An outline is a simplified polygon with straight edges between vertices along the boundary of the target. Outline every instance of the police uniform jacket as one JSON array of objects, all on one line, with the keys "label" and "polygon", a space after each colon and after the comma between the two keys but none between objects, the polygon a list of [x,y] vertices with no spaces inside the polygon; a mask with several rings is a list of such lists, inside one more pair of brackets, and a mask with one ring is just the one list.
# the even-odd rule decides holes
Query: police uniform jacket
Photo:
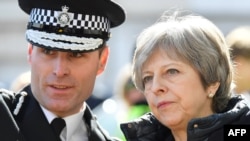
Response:
[{"label": "police uniform jacket", "polygon": [[[0,140],[3,141],[56,141],[57,139],[44,114],[40,106],[33,96],[29,85],[22,90],[28,94],[27,96],[23,96],[20,94],[15,94],[11,92],[4,90],[0,90]],[[98,124],[95,117],[92,113],[89,107],[87,106],[83,117],[82,118],[85,122],[87,126],[88,132],[88,137],[89,141],[113,141],[118,139],[113,138],[106,134],[102,128]],[[17,112],[16,109],[18,109],[18,115],[13,113]]]},{"label": "police uniform jacket", "polygon": [[[194,119],[189,122],[187,129],[187,141],[224,141],[224,125],[229,124],[250,124],[250,115],[249,108],[246,106],[245,101],[238,97],[236,97],[231,99],[227,107],[223,112],[214,114],[210,116],[204,118]],[[148,113],[133,121],[121,124],[121,128],[127,140],[128,141],[174,141],[174,139],[170,129],[162,125],[151,113]]]}]

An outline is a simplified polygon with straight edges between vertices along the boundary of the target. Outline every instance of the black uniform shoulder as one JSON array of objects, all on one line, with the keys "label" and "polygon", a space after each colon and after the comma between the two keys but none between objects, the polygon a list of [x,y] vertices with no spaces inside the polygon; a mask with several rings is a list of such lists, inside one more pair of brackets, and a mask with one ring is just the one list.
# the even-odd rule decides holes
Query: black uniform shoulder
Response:
[{"label": "black uniform shoulder", "polygon": [[24,101],[24,97],[28,95],[27,94],[25,91],[22,91],[18,93],[16,93],[12,91],[5,89],[0,89],[0,95],[4,102],[5,103],[12,114],[17,115],[20,110],[21,106],[22,108],[22,104]]},{"label": "black uniform shoulder", "polygon": [[5,89],[0,89],[0,118],[1,116],[0,123],[0,138],[7,141],[17,141],[15,140],[23,141],[24,139],[20,132],[20,130],[15,121],[13,115],[13,111],[12,109],[16,106],[14,105],[15,101],[15,93]]},{"label": "black uniform shoulder", "polygon": [[15,93],[6,89],[0,89],[0,95],[3,100],[7,105],[9,108],[9,109],[13,109],[14,105],[13,104],[15,100]]}]

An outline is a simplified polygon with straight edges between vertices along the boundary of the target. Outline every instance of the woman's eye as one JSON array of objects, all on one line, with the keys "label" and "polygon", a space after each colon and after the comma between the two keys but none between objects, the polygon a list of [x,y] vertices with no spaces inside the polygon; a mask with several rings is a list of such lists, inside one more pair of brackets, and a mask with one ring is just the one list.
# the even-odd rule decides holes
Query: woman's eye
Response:
[{"label": "woman's eye", "polygon": [[151,76],[147,76],[143,78],[143,83],[144,85],[153,79],[152,78]]},{"label": "woman's eye", "polygon": [[179,73],[179,71],[175,69],[171,69],[167,70],[167,73],[171,75],[173,75]]}]

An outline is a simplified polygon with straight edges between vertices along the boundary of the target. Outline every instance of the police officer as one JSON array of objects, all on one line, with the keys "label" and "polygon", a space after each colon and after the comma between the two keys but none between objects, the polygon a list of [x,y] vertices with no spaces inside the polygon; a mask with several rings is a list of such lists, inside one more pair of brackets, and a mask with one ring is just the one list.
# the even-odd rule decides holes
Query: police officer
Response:
[{"label": "police officer", "polygon": [[122,7],[118,4],[110,0],[17,0],[21,9],[30,16],[27,26],[26,37],[28,44],[28,61],[31,67],[31,83],[20,92],[16,94],[6,90],[1,90],[0,95],[0,139],[4,141],[14,141],[18,140],[33,141],[55,141],[59,140],[66,141],[99,141],[118,140],[114,137],[110,137],[98,124],[89,107],[85,102],[91,95],[97,75],[101,74],[105,68],[109,54],[109,48],[106,43],[110,37],[110,28],[116,27],[122,24],[125,20],[125,13]]}]

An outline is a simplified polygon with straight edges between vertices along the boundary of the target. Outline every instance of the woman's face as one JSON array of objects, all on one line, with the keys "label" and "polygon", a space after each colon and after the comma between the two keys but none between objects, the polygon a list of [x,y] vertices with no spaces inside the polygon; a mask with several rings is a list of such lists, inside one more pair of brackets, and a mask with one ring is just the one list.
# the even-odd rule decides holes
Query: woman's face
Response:
[{"label": "woman's face", "polygon": [[157,48],[147,60],[143,66],[142,71],[142,75],[143,81],[145,88],[144,93],[151,109],[153,113],[160,122],[171,129],[175,129],[186,128],[189,121],[193,118],[203,117],[212,114],[211,103],[212,99],[208,98],[208,94],[211,92],[209,87],[206,91],[201,82],[200,77],[197,71],[191,66],[185,62],[178,60],[169,58],[167,54],[163,51]]}]

